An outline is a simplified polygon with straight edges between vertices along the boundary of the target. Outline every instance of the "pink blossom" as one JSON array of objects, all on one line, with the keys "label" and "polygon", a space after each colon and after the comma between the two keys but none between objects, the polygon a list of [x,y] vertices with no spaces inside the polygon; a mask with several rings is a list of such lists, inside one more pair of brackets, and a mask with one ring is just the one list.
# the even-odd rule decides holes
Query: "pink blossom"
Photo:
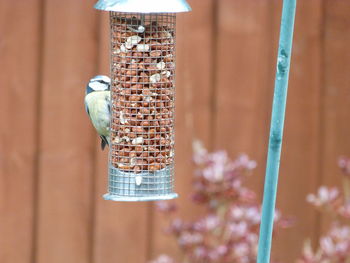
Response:
[{"label": "pink blossom", "polygon": [[241,182],[243,181],[238,178],[235,178],[231,180],[230,184],[232,189],[233,189],[238,192],[238,191],[242,191],[243,190],[242,187],[243,189],[242,185],[243,183]]},{"label": "pink blossom", "polygon": [[320,238],[319,246],[318,250],[314,253],[311,247],[310,242],[307,242],[304,247],[302,257],[300,262],[308,262],[306,263],[313,262],[343,262],[350,254],[350,229],[347,225],[342,227],[334,224],[328,234]]},{"label": "pink blossom", "polygon": [[216,215],[211,214],[201,220],[200,220],[194,224],[194,227],[196,231],[203,231],[207,232],[208,231],[212,231],[216,229],[220,224],[220,220],[218,216]]},{"label": "pink blossom", "polygon": [[207,180],[212,183],[218,183],[224,180],[224,171],[225,167],[218,164],[214,165],[216,166],[209,166],[203,170],[203,177]]},{"label": "pink blossom", "polygon": [[203,241],[203,236],[200,234],[198,233],[182,232],[178,240],[179,245],[185,247],[191,246],[199,244]]},{"label": "pink blossom", "polygon": [[237,263],[245,263],[256,262],[256,259],[255,258],[253,259],[248,256],[244,256],[236,259]]},{"label": "pink blossom", "polygon": [[[248,175],[256,166],[256,162],[252,160],[246,155],[240,155],[236,160],[231,160],[226,151],[218,151],[209,153],[200,142],[193,143],[194,155],[193,159],[196,167],[193,185],[192,201],[197,204],[201,205],[205,214],[196,220],[189,221],[185,221],[179,218],[170,221],[170,225],[167,232],[174,237],[182,251],[184,258],[183,263],[253,263],[256,259],[259,227],[261,214],[261,210],[259,202],[257,201],[255,192],[245,187],[244,182]],[[158,210],[167,213],[175,211],[173,203],[165,202],[160,202],[156,204]],[[276,228],[280,228],[280,224],[284,219],[279,212],[276,215]],[[151,262],[154,263],[164,263],[162,262]]]},{"label": "pink blossom", "polygon": [[279,210],[277,209],[275,209],[274,216],[274,222],[279,221],[281,218],[281,214]]},{"label": "pink blossom", "polygon": [[343,242],[338,242],[336,245],[335,250],[338,255],[344,256],[348,255],[349,249],[349,242],[347,241],[341,241]]},{"label": "pink blossom", "polygon": [[[311,194],[307,196],[307,201],[318,207],[324,206],[332,209],[324,209],[324,211],[331,214],[333,218],[330,229],[327,234],[322,236],[319,241],[319,246],[314,252],[311,246],[311,242],[309,241],[305,243],[301,257],[298,262],[303,263],[313,263],[344,262],[348,262],[350,259],[350,227],[347,225],[342,225],[338,217],[334,216],[338,214],[348,219],[350,218],[350,203],[346,202],[346,198],[341,194],[337,188],[328,188],[322,185],[316,194]],[[345,175],[350,175],[350,159],[342,156],[339,160],[338,164]]]},{"label": "pink blossom", "polygon": [[229,160],[226,152],[224,151],[218,151],[213,153],[212,153],[207,156],[208,162],[208,163],[204,169],[202,170],[202,174],[204,178],[208,181],[212,183],[218,183],[223,181],[228,170],[228,166],[227,165]]},{"label": "pink blossom", "polygon": [[213,164],[220,165],[227,165],[230,160],[229,159],[228,155],[226,151],[221,150],[212,153],[208,155],[209,158],[209,162]]},{"label": "pink blossom", "polygon": [[331,237],[337,240],[346,240],[350,241],[350,227],[346,226],[342,226],[342,227],[335,225],[331,228],[330,235]]},{"label": "pink blossom", "polygon": [[251,203],[255,201],[256,199],[256,193],[251,190],[244,187],[240,187],[242,188],[239,191],[239,199],[243,202],[247,203]]},{"label": "pink blossom", "polygon": [[227,246],[225,245],[220,245],[216,247],[215,250],[217,253],[218,254],[221,256],[223,256],[227,254],[229,250]]},{"label": "pink blossom", "polygon": [[228,252],[229,250],[227,246],[225,245],[220,245],[216,247],[214,247],[210,252],[209,250],[208,256],[209,260],[213,261],[214,262],[220,261]]},{"label": "pink blossom", "polygon": [[193,257],[196,259],[202,260],[206,258],[207,258],[208,254],[208,253],[207,249],[203,246],[197,246],[199,247],[195,247],[193,251]]},{"label": "pink blossom", "polygon": [[171,213],[176,211],[177,210],[177,206],[173,203],[168,201],[157,201],[159,202],[155,202],[156,209],[161,212],[167,213]]},{"label": "pink blossom", "polygon": [[248,155],[244,154],[243,154],[239,156],[238,157],[231,165],[233,169],[246,168],[244,169],[252,170],[256,168],[257,167],[257,163],[254,161],[249,159]]},{"label": "pink blossom", "polygon": [[242,258],[248,255],[250,255],[250,248],[248,244],[244,242],[240,242],[242,243],[235,244],[233,248],[233,252],[235,257],[238,258]]},{"label": "pink blossom", "polygon": [[340,207],[339,207],[338,211],[340,215],[348,219],[350,219],[350,203],[347,203],[345,204]]},{"label": "pink blossom", "polygon": [[345,256],[350,252],[349,247],[350,249],[350,231],[349,227],[334,227],[330,232],[328,236],[321,237],[320,244],[321,253],[328,257],[334,257],[341,258]]},{"label": "pink blossom", "polygon": [[227,227],[227,235],[234,239],[238,239],[244,237],[248,232],[248,225],[246,222],[242,221],[238,223],[229,223]]},{"label": "pink blossom", "polygon": [[339,192],[337,188],[333,187],[334,188],[328,188],[324,186],[323,186],[321,187],[320,187],[316,195],[312,194],[309,194],[307,197],[307,201],[317,207],[322,207],[320,206],[328,205],[335,201],[339,196]]},{"label": "pink blossom", "polygon": [[341,169],[345,175],[350,175],[350,159],[346,157],[342,156],[344,157],[340,157],[338,161],[338,165]]},{"label": "pink blossom", "polygon": [[335,246],[332,239],[329,237],[322,237],[320,241],[320,246],[324,253],[328,256],[333,256],[331,255],[335,254]]},{"label": "pink blossom", "polygon": [[307,240],[304,245],[302,253],[302,257],[298,260],[298,262],[302,263],[315,263],[319,261],[320,259],[320,254],[316,255],[315,254],[313,251],[310,240]]},{"label": "pink blossom", "polygon": [[245,219],[253,225],[259,224],[261,220],[261,213],[260,208],[256,207],[250,207],[246,209]]},{"label": "pink blossom", "polygon": [[193,159],[195,164],[200,165],[204,164],[207,160],[207,154],[208,154],[207,150],[206,150],[201,142],[197,140],[195,140],[192,145],[193,151],[194,152]]},{"label": "pink blossom", "polygon": [[252,225],[255,225],[260,223],[261,218],[261,214],[260,209],[256,206],[249,206],[235,205],[231,207],[230,214],[232,220],[237,221],[245,221]]},{"label": "pink blossom", "polygon": [[177,235],[178,234],[182,232],[185,227],[185,225],[183,221],[181,219],[177,218],[173,220],[172,220],[169,227],[167,232],[172,233]]},{"label": "pink blossom", "polygon": [[251,245],[251,246],[259,244],[258,243],[258,234],[253,232],[254,233],[249,233],[246,237],[246,242]]},{"label": "pink blossom", "polygon": [[218,200],[240,199],[242,201],[252,201],[255,197],[254,193],[242,186],[243,176],[256,167],[255,161],[250,160],[247,155],[242,155],[232,162],[229,157],[226,151],[218,151],[211,153],[207,152],[200,143],[196,142],[194,145],[194,150],[195,154],[194,159],[197,168],[195,172],[194,193],[192,196],[193,200],[197,203],[202,204],[209,202],[213,199]]},{"label": "pink blossom", "polygon": [[172,258],[167,255],[160,255],[158,258],[150,262],[151,263],[175,263],[175,262]]},{"label": "pink blossom", "polygon": [[230,214],[232,219],[236,221],[239,221],[243,219],[245,214],[244,208],[238,205],[234,205],[231,209]]}]

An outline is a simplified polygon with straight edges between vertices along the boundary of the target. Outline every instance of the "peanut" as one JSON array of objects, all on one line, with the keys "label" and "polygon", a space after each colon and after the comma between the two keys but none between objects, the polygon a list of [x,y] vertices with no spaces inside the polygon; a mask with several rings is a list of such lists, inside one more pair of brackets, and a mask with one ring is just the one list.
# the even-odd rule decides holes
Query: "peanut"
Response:
[{"label": "peanut", "polygon": [[164,25],[159,25],[156,21],[145,24],[143,34],[138,34],[129,29],[142,24],[138,18],[119,18],[114,20],[115,24],[112,23],[112,63],[112,98],[111,151],[111,162],[115,167],[127,172],[141,173],[145,171],[154,172],[164,168],[173,163],[173,143],[174,89],[175,62],[174,43],[174,29]]}]

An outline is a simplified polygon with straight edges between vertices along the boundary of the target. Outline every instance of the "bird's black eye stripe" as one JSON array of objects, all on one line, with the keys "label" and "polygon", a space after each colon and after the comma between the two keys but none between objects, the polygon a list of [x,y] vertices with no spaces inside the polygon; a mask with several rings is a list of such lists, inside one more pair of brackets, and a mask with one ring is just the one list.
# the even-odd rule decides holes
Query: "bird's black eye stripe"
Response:
[{"label": "bird's black eye stripe", "polygon": [[98,82],[102,84],[109,85],[109,82],[107,82],[103,80],[98,80]]}]

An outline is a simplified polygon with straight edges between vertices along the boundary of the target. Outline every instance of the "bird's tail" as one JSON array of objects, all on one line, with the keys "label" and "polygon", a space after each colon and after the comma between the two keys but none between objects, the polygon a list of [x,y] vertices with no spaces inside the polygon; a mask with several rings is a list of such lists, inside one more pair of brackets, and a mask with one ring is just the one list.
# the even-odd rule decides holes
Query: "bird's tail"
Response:
[{"label": "bird's tail", "polygon": [[109,147],[109,136],[108,138],[104,136],[100,136],[101,138],[101,148],[103,151],[108,144]]}]

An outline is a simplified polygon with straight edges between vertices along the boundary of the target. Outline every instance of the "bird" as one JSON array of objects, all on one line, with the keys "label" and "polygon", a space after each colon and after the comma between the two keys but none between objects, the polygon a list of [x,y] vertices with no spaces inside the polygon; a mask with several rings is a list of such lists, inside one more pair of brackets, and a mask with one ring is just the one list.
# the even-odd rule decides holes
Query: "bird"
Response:
[{"label": "bird", "polygon": [[95,128],[101,139],[101,148],[103,151],[108,144],[109,147],[110,121],[111,109],[110,102],[111,98],[110,91],[111,80],[108,76],[98,75],[91,79],[86,87],[85,100],[84,98],[85,105],[85,109],[92,123]]}]

